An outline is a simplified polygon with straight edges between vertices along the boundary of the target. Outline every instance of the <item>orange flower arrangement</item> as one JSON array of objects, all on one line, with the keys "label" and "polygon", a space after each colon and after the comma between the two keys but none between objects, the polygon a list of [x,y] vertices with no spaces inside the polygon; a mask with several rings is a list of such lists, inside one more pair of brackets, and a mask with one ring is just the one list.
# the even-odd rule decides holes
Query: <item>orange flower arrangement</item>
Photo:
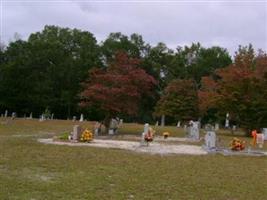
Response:
[{"label": "orange flower arrangement", "polygon": [[163,134],[162,134],[165,140],[166,139],[169,137],[170,133],[168,132],[163,132]]},{"label": "orange flower arrangement", "polygon": [[235,137],[235,139],[234,137],[230,144],[231,151],[232,150],[236,151],[240,151],[243,150],[245,147],[245,141],[241,141],[241,140]]}]

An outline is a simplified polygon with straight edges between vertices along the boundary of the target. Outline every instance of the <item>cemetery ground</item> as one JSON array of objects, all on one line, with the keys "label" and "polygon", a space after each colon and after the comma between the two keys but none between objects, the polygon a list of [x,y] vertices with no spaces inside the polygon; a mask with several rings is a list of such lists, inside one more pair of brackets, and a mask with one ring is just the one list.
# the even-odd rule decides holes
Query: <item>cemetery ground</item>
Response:
[{"label": "cemetery ground", "polygon": [[[49,145],[37,142],[37,138],[48,138],[72,131],[73,124],[80,124],[85,128],[92,129],[93,124],[89,122],[75,122],[64,120],[57,120],[40,122],[36,120],[28,120],[18,119],[4,123],[3,119],[0,119],[0,199],[20,200],[58,199],[157,199],[188,199],[244,200],[248,199],[263,200],[267,199],[267,157],[235,156],[224,156],[219,154],[197,155],[171,155],[153,155],[124,150],[89,147]],[[134,134],[140,136],[143,129],[143,125],[125,123],[120,130],[120,134]],[[169,131],[171,136],[184,137],[184,131],[175,127],[157,127],[156,132]],[[229,131],[220,131],[217,135],[227,147],[233,136]],[[241,139],[251,143],[252,138],[239,136]],[[194,145],[203,145],[202,141]],[[267,150],[266,142],[263,148]]]}]

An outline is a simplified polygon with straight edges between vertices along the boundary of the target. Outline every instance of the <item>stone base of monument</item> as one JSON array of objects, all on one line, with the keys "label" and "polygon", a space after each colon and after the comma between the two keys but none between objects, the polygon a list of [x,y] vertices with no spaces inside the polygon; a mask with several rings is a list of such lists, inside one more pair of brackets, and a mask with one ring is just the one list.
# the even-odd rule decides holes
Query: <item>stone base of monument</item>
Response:
[{"label": "stone base of monument", "polygon": [[267,156],[267,152],[266,151],[258,150],[253,150],[247,149],[240,151],[235,151],[228,149],[224,148],[212,147],[214,148],[209,148],[204,145],[204,146],[201,147],[210,154],[217,154],[217,153],[221,154],[225,156],[233,156],[237,155],[238,156]]},{"label": "stone base of monument", "polygon": [[224,149],[221,153],[226,156],[237,155],[252,156],[267,156],[267,152],[266,152],[259,150],[249,150],[249,149],[241,151],[235,151],[227,149]]}]

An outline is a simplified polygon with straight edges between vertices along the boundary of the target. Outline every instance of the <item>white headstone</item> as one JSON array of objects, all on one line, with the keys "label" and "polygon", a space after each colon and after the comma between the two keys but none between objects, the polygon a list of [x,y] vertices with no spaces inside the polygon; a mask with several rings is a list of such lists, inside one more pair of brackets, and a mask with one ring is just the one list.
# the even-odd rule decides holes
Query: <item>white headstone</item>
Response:
[{"label": "white headstone", "polygon": [[264,140],[267,140],[267,128],[263,128],[262,133],[263,131],[264,136]]},{"label": "white headstone", "polygon": [[113,129],[109,129],[108,134],[110,135],[114,135],[114,130]]},{"label": "white headstone", "polygon": [[225,128],[229,128],[229,113],[227,113],[226,116],[225,124]]},{"label": "white headstone", "polygon": [[144,145],[145,143],[145,137],[148,133],[149,129],[149,125],[147,122],[144,126],[144,130],[141,137],[141,145]]},{"label": "white headstone", "polygon": [[219,123],[215,123],[215,131],[218,131],[219,129]]},{"label": "white headstone", "polygon": [[84,117],[83,114],[81,114],[80,119],[79,121],[82,122],[84,121]]},{"label": "white headstone", "polygon": [[177,128],[180,128],[181,124],[181,122],[179,120],[177,123]]},{"label": "white headstone", "polygon": [[205,144],[208,149],[211,149],[216,147],[216,135],[214,131],[207,131],[206,135],[205,136]]},{"label": "white headstone", "polygon": [[161,118],[161,126],[164,127],[165,125],[165,115],[162,115]]},{"label": "white headstone", "polygon": [[98,135],[100,131],[101,124],[98,122],[96,122],[94,126],[94,132],[95,136],[99,136]]},{"label": "white headstone", "polygon": [[29,119],[32,119],[32,113],[31,111]]},{"label": "white headstone", "polygon": [[41,122],[45,120],[44,114],[43,113],[40,117],[39,121]]},{"label": "white headstone", "polygon": [[51,116],[51,120],[55,119],[54,118],[54,113],[52,113]]},{"label": "white headstone", "polygon": [[12,115],[11,116],[13,121],[16,117],[16,113],[14,112],[12,112]]},{"label": "white headstone", "polygon": [[119,126],[118,124],[119,127],[123,125],[123,119],[120,119],[119,122]]},{"label": "white headstone", "polygon": [[73,116],[73,120],[71,121],[76,121],[76,116]]},{"label": "white headstone", "polygon": [[233,125],[232,130],[235,131],[236,131],[236,125]]},{"label": "white headstone", "polygon": [[258,147],[262,148],[264,144],[264,134],[257,134],[256,141],[256,143],[260,146]]},{"label": "white headstone", "polygon": [[117,133],[118,125],[118,121],[116,119],[112,118],[110,122],[110,126],[108,127],[112,130],[112,134],[116,134]]},{"label": "white headstone", "polygon": [[199,138],[199,125],[197,121],[195,122],[191,120],[190,123],[189,136],[196,140],[200,139]]},{"label": "white headstone", "polygon": [[183,129],[185,130],[183,131],[187,133],[187,129],[188,129],[187,125],[184,125]]},{"label": "white headstone", "polygon": [[9,111],[5,110],[5,118],[8,117],[8,112]]}]

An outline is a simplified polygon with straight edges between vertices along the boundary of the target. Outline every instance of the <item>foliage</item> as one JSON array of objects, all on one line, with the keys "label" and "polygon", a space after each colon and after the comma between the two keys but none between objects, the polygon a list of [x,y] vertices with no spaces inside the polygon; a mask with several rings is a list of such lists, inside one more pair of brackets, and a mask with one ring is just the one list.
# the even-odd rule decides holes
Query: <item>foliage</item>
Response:
[{"label": "foliage", "polygon": [[176,120],[180,120],[184,121],[192,119],[197,119],[198,115],[198,104],[197,91],[196,86],[193,80],[175,80],[171,82],[170,82],[164,91],[164,92],[161,98],[157,104],[155,114],[158,116],[162,115],[171,116],[175,117]]},{"label": "foliage", "polygon": [[152,94],[153,88],[156,83],[155,79],[151,76],[147,74],[144,70],[138,67],[140,61],[137,59],[130,58],[124,53],[117,53],[114,62],[110,64],[107,68],[103,69],[94,69],[90,71],[89,77],[87,81],[83,83],[84,90],[81,94],[81,106],[87,106],[92,107],[96,106],[100,111],[105,113],[105,116],[107,121],[121,113],[129,115],[136,115],[138,111],[141,99],[148,95]]},{"label": "foliage", "polygon": [[1,96],[0,101],[1,105],[8,110],[12,109],[19,113],[28,113],[32,112],[36,115],[41,112],[48,106],[53,112],[62,117],[76,111],[78,99],[77,95],[80,90],[80,82],[86,79],[88,70],[94,66],[101,66],[99,51],[96,40],[91,33],[74,29],[62,28],[55,26],[45,26],[43,31],[31,34],[27,41],[18,40],[10,43],[5,52],[5,62],[1,63],[0,72],[0,92]]},{"label": "foliage", "polygon": [[61,140],[68,140],[69,136],[69,133],[67,132],[65,132],[63,133],[57,137]]},{"label": "foliage", "polygon": [[219,114],[224,116],[228,111],[230,114],[230,119],[235,121],[248,131],[253,129],[267,126],[267,105],[266,101],[267,95],[267,55],[260,52],[255,56],[252,46],[247,47],[240,47],[235,57],[235,62],[231,65],[225,68],[216,71],[216,77],[208,77],[202,78],[202,87],[199,93],[200,105],[200,109],[202,113],[208,112],[209,109],[216,108]]}]

